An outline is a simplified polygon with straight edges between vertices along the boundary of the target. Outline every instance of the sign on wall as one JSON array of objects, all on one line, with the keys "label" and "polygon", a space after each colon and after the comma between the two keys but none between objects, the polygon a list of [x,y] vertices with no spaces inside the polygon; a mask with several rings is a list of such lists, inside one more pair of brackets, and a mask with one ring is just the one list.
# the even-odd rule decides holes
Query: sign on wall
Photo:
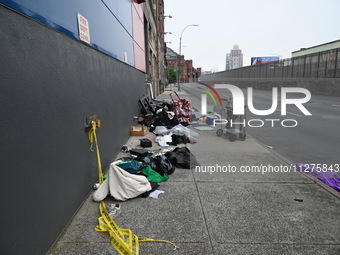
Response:
[{"label": "sign on wall", "polygon": [[268,63],[279,63],[280,59],[280,57],[278,56],[272,56],[268,57],[252,57],[251,60],[251,65],[265,64]]},{"label": "sign on wall", "polygon": [[77,13],[78,25],[79,38],[80,40],[85,42],[89,44],[90,44],[90,34],[88,20],[79,13]]}]

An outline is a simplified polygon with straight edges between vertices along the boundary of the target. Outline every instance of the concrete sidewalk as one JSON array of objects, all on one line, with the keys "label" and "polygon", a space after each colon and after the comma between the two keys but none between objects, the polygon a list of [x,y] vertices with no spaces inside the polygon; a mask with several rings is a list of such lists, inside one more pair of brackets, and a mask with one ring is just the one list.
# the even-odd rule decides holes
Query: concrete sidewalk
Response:
[{"label": "concrete sidewalk", "polygon": [[[116,221],[120,228],[129,228],[138,236],[171,241],[181,248],[175,251],[170,244],[152,242],[140,243],[140,254],[200,254],[204,255],[215,254],[223,255],[228,254],[340,254],[340,202],[338,198],[304,175],[294,171],[291,166],[250,137],[243,141],[230,142],[227,138],[216,136],[215,130],[201,131],[190,127],[199,134],[199,142],[188,146],[200,164],[196,169],[176,169],[167,181],[160,183],[159,189],[165,191],[158,199],[146,198],[136,198],[120,203],[122,212]],[[94,231],[99,215],[99,204],[92,201],[90,196],[50,253],[55,255],[68,254],[118,254],[112,246],[108,235]],[[241,169],[247,169],[254,166],[263,169],[271,167],[291,169],[287,172],[267,173],[241,172]],[[193,106],[198,107],[200,102],[183,91],[178,94],[184,98],[192,100]],[[133,147],[138,147],[140,137],[131,137],[126,143]],[[109,196],[105,203],[118,203]],[[159,97],[169,99],[168,90]],[[153,143],[152,151],[161,148]],[[295,197],[302,198],[304,202],[294,201]],[[153,133],[146,135],[154,141]],[[128,155],[121,152],[116,158]],[[215,169],[222,172],[211,172]]]}]

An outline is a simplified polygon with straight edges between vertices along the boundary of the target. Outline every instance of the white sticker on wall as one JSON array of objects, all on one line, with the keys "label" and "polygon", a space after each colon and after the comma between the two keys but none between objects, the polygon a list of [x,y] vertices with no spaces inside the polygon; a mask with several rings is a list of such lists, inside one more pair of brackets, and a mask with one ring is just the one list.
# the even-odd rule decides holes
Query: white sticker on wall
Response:
[{"label": "white sticker on wall", "polygon": [[90,44],[90,34],[88,20],[79,13],[77,13],[78,25],[79,38],[80,40],[85,42],[89,44]]},{"label": "white sticker on wall", "polygon": [[124,52],[124,60],[127,64],[128,62],[128,57],[127,52]]}]

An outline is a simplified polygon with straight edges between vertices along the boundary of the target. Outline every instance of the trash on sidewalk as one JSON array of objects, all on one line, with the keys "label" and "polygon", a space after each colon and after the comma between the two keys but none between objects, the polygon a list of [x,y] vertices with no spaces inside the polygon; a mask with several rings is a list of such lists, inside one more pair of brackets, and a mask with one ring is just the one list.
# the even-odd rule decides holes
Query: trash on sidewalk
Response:
[{"label": "trash on sidewalk", "polygon": [[172,141],[167,144],[177,146],[179,144],[185,144],[190,143],[190,139],[185,135],[179,135],[173,134],[171,135]]},{"label": "trash on sidewalk", "polygon": [[174,117],[174,113],[172,112],[167,111],[164,107],[163,109],[161,109],[155,113],[154,114],[150,122],[149,128],[150,132],[154,130],[156,126],[163,126],[172,127],[178,124],[179,124],[179,122],[178,118]]},{"label": "trash on sidewalk", "polygon": [[130,129],[130,135],[133,136],[145,136],[147,133],[147,129],[143,126],[131,126]]},{"label": "trash on sidewalk", "polygon": [[190,101],[185,99],[181,99],[177,93],[175,92],[174,92],[178,98],[179,99],[174,100],[171,93],[170,96],[172,100],[171,103],[173,107],[173,109],[175,116],[180,122],[182,124],[186,126],[187,125],[189,125],[189,123],[191,116],[191,103]]},{"label": "trash on sidewalk", "polygon": [[139,101],[141,108],[142,115],[143,114],[154,113],[158,108],[162,108],[163,106],[162,102],[159,101],[151,98],[148,96],[143,96]]},{"label": "trash on sidewalk", "polygon": [[152,192],[149,194],[149,197],[154,199],[158,199],[158,196],[161,194],[166,193],[164,191],[160,190],[156,190]]},{"label": "trash on sidewalk", "polygon": [[120,215],[121,211],[120,205],[118,204],[107,204],[106,209],[107,207],[108,214],[110,215],[111,219],[115,219],[116,218]]},{"label": "trash on sidewalk", "polygon": [[139,242],[161,242],[168,243],[174,246],[174,250],[180,247],[169,241],[163,240],[159,240],[148,238],[144,238],[136,236],[130,229],[123,229],[119,227],[116,223],[110,216],[107,210],[104,202],[102,200],[99,207],[100,215],[101,215],[98,219],[98,224],[95,228],[96,231],[101,232],[108,232],[111,239],[111,243],[114,248],[121,254],[139,254]]},{"label": "trash on sidewalk", "polygon": [[147,167],[142,169],[142,174],[146,176],[147,180],[151,182],[155,182],[159,183],[168,180],[169,177],[165,174],[161,175],[161,174],[154,170],[149,166]]},{"label": "trash on sidewalk", "polygon": [[111,162],[108,172],[108,177],[98,188],[93,194],[92,198],[95,202],[99,202],[106,198],[109,194],[115,199],[119,201],[124,201],[136,197],[145,192],[151,190],[151,186],[148,180],[145,176],[131,174],[116,165]]},{"label": "trash on sidewalk", "polygon": [[151,182],[155,182],[157,183],[165,181],[168,179],[167,173],[171,172],[172,164],[168,161],[163,160],[163,161],[151,158],[153,159],[150,160],[150,164],[134,160],[130,160],[124,159],[120,161],[117,165],[117,166],[131,174],[143,175]]},{"label": "trash on sidewalk", "polygon": [[159,135],[166,135],[170,133],[171,132],[169,128],[168,130],[167,127],[163,126],[156,126],[154,130],[153,131],[154,134],[158,136]]},{"label": "trash on sidewalk", "polygon": [[168,151],[165,155],[168,159],[175,167],[189,169],[194,168],[194,167],[199,165],[195,157],[190,151],[187,147],[176,147],[173,151],[169,152]]},{"label": "trash on sidewalk", "polygon": [[337,173],[327,169],[322,169],[312,165],[313,164],[309,164],[297,163],[295,168],[299,171],[310,174],[319,179],[326,184],[335,190],[339,192],[340,192],[340,177]]},{"label": "trash on sidewalk", "polygon": [[131,150],[132,148],[131,147],[127,145],[123,145],[121,149],[122,152],[127,152]]},{"label": "trash on sidewalk", "polygon": [[130,152],[131,155],[137,157],[144,157],[148,156],[149,152],[148,150],[142,149],[131,149]]},{"label": "trash on sidewalk", "polygon": [[128,172],[132,174],[136,174],[142,170],[144,168],[149,166],[149,165],[143,162],[141,162],[134,160],[122,159],[124,160],[120,160],[120,162],[116,165]]},{"label": "trash on sidewalk", "polygon": [[178,135],[180,136],[185,135],[189,140],[191,144],[197,143],[198,141],[199,134],[196,132],[180,124],[175,126],[169,131],[174,135]]},{"label": "trash on sidewalk", "polygon": [[147,138],[142,138],[144,139],[140,139],[140,146],[145,148],[150,147],[152,147],[152,141]]},{"label": "trash on sidewalk", "polygon": [[151,158],[150,163],[151,168],[161,174],[172,175],[175,170],[175,168],[165,155],[158,155],[155,157]]},{"label": "trash on sidewalk", "polygon": [[[179,124],[169,129],[168,129],[164,126],[157,126],[153,132],[157,135],[156,140],[157,142],[161,140],[160,146],[166,146],[164,142],[162,137],[166,137],[166,142],[170,145],[175,145],[183,143],[184,144],[190,143],[192,144],[197,143],[199,137],[198,133],[180,124]],[[171,135],[172,140],[171,138],[166,135]]]},{"label": "trash on sidewalk", "polygon": [[150,193],[151,193],[159,188],[159,184],[155,182],[150,182],[150,184],[152,188],[150,191],[145,192],[138,196],[144,198],[145,198],[149,197]]},{"label": "trash on sidewalk", "polygon": [[149,114],[142,114],[142,115],[138,117],[138,123],[144,126],[145,126],[149,127],[152,123],[153,114],[151,113],[147,113]]},{"label": "trash on sidewalk", "polygon": [[157,136],[155,140],[159,145],[164,147],[165,146],[169,146],[169,143],[172,143],[172,138],[171,134],[167,134],[169,135],[159,136]]},{"label": "trash on sidewalk", "polygon": [[116,165],[115,162],[111,163],[108,172],[108,178],[103,181],[103,175],[99,149],[96,133],[97,126],[95,122],[92,122],[92,127],[88,131],[88,136],[90,144],[90,150],[95,141],[97,154],[99,186],[98,189],[93,192],[92,199],[97,202],[100,202],[99,208],[100,216],[98,219],[98,224],[95,228],[96,231],[101,232],[108,232],[110,237],[112,246],[121,254],[139,254],[139,242],[162,242],[172,244],[175,250],[180,247],[167,240],[158,240],[150,238],[142,238],[137,236],[129,229],[123,229],[118,226],[113,219],[119,215],[121,211],[119,205],[110,208],[111,209],[111,214],[107,211],[105,203],[102,200],[109,194],[114,198],[118,200],[124,201],[130,198],[147,194],[150,195],[147,192],[156,190],[159,186],[158,183],[153,183],[148,181],[145,176],[140,176],[131,174]]},{"label": "trash on sidewalk", "polygon": [[92,190],[97,190],[99,188],[100,184],[99,183],[95,183],[92,188],[94,189]]},{"label": "trash on sidewalk", "polygon": [[170,94],[172,101],[169,103],[164,100],[162,102],[157,100],[151,99],[147,96],[145,96],[139,100],[141,107],[141,115],[138,119],[139,123],[145,125],[152,131],[158,126],[172,127],[180,123],[185,126],[189,125],[189,123],[191,116],[191,105],[190,101],[185,99],[181,99],[175,91],[175,93],[179,99],[174,100]]}]

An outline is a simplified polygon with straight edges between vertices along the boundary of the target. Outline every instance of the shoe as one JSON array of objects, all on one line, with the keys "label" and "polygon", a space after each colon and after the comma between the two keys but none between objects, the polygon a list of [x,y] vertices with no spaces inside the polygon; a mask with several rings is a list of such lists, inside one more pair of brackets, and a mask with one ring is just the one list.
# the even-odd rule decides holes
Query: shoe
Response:
[{"label": "shoe", "polygon": [[108,204],[106,207],[107,210],[110,217],[113,219],[117,218],[120,214],[121,213],[121,209],[119,204]]}]

